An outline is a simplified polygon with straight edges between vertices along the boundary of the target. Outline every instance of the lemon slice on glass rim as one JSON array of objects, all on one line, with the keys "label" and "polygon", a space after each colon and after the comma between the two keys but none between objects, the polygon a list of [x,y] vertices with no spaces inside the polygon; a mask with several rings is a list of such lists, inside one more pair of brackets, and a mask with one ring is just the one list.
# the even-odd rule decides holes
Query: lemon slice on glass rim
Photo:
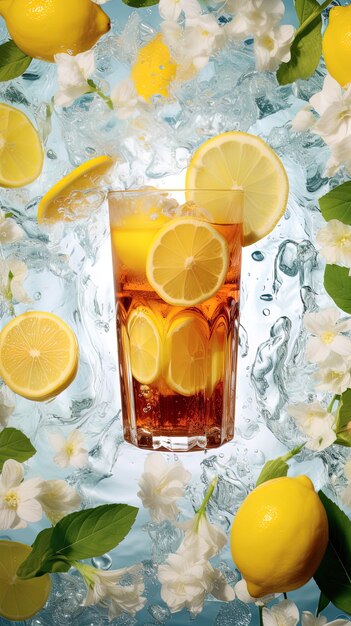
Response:
[{"label": "lemon slice on glass rim", "polygon": [[[228,189],[242,189],[244,193],[244,245],[249,245],[258,241],[271,232],[282,216],[286,208],[289,188],[287,175],[284,166],[276,154],[265,141],[258,137],[241,131],[223,133],[204,142],[194,154],[187,170],[186,179],[187,197],[190,201],[193,195],[211,215],[214,223],[226,223],[226,217],[231,224],[231,201]],[[201,196],[201,189],[207,190]],[[208,191],[213,189],[213,195]],[[221,190],[225,190],[221,196]]]}]

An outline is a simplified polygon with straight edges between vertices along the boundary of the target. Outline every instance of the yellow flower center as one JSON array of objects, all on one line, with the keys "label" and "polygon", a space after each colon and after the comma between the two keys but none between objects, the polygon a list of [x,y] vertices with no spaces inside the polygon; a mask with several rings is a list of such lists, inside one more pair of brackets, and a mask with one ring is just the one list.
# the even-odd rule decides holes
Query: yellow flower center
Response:
[{"label": "yellow flower center", "polygon": [[265,36],[263,39],[263,45],[270,51],[272,51],[274,49],[275,43],[274,45],[274,40],[270,37],[269,36]]},{"label": "yellow flower center", "polygon": [[350,243],[350,235],[347,234],[340,237],[337,241],[337,245],[338,247],[342,247]]},{"label": "yellow flower center", "polygon": [[325,331],[321,336],[322,341],[326,344],[330,344],[332,343],[335,336],[335,334],[330,331]]},{"label": "yellow flower center", "polygon": [[74,453],[74,448],[73,444],[69,443],[65,445],[65,450],[68,456],[72,456]]},{"label": "yellow flower center", "polygon": [[17,509],[18,505],[19,505],[20,499],[16,491],[9,491],[3,498],[3,500],[6,504],[8,508],[13,509]]}]

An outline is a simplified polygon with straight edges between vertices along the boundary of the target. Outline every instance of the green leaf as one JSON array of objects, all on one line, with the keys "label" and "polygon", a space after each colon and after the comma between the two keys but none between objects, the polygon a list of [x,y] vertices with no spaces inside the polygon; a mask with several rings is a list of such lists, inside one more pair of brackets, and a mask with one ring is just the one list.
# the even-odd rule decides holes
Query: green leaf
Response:
[{"label": "green leaf", "polygon": [[317,617],[330,603],[330,601],[326,595],[322,592],[320,594],[318,606],[317,611]]},{"label": "green leaf", "polygon": [[151,6],[155,5],[159,3],[159,0],[123,0],[124,4],[136,8],[142,8]]},{"label": "green leaf", "polygon": [[38,534],[32,546],[32,551],[24,561],[22,562],[17,571],[17,577],[24,579],[28,579],[43,574],[42,567],[45,560],[51,553],[51,549],[50,544],[53,531],[53,528],[46,528]]},{"label": "green leaf", "polygon": [[23,462],[29,459],[36,453],[36,449],[32,445],[27,436],[19,430],[12,428],[5,428],[0,434],[0,471],[1,471],[6,460],[13,459],[19,462]]},{"label": "green leaf", "polygon": [[135,520],[138,510],[137,508],[124,504],[110,504],[73,513],[65,517],[55,526],[52,538],[52,546],[56,555],[66,556],[69,560],[79,560],[98,556],[111,550],[123,540],[131,528]]},{"label": "green leaf", "polygon": [[327,221],[332,219],[336,219],[346,224],[351,225],[351,180],[336,187],[319,199],[319,203],[323,217]]},{"label": "green leaf", "polygon": [[314,578],[321,592],[339,609],[351,615],[351,522],[343,511],[322,492],[320,490],[319,495],[328,517],[329,531],[329,541],[325,554],[319,567],[314,575]]},{"label": "green leaf", "polygon": [[10,40],[0,46],[0,81],[7,81],[17,77],[23,74],[30,64],[33,59],[21,51],[17,46],[14,41]]},{"label": "green leaf", "polygon": [[287,475],[289,467],[286,461],[285,462],[281,456],[276,459],[266,462],[258,478],[256,483],[256,487],[265,482],[274,478],[282,477]]},{"label": "green leaf", "polygon": [[279,84],[283,85],[291,83],[298,79],[307,79],[312,75],[318,65],[322,51],[322,40],[321,31],[322,21],[320,13],[321,8],[317,0],[296,0],[295,7],[300,24],[302,24],[311,16],[316,12],[316,16],[306,28],[296,35],[291,47],[291,58],[289,62],[281,64],[277,72],[277,77]]},{"label": "green leaf", "polygon": [[351,276],[349,276],[349,270],[348,268],[335,265],[331,265],[327,264],[325,269],[324,278],[324,287],[335,303],[338,307],[347,313],[351,314]]},{"label": "green leaf", "polygon": [[335,428],[338,436],[335,442],[337,444],[342,445],[347,447],[351,447],[351,432],[348,428],[348,424],[351,422],[351,389],[347,389],[342,395],[340,401]]}]

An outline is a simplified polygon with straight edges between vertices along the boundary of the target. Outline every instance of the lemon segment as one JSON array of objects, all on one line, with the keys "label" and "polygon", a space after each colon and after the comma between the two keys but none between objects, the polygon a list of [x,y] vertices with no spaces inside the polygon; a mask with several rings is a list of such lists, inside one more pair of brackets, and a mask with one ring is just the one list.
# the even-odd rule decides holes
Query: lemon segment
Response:
[{"label": "lemon segment", "polygon": [[0,335],[0,375],[12,391],[31,400],[42,401],[52,398],[64,390],[73,380],[77,374],[79,352],[76,336],[69,326],[61,319],[52,313],[37,311],[31,311],[18,316],[9,322],[3,329]]},{"label": "lemon segment", "polygon": [[209,344],[210,361],[208,387],[210,396],[219,382],[224,379],[227,341],[227,330],[222,320],[217,325],[213,328]]},{"label": "lemon segment", "polygon": [[232,524],[230,542],[233,559],[247,583],[249,593],[254,597],[259,597],[273,593],[282,593],[299,588],[311,578],[317,569],[324,555],[328,542],[328,522],[326,512],[308,476],[275,478],[262,484],[248,495],[239,509]]},{"label": "lemon segment", "polygon": [[139,382],[146,385],[153,383],[158,377],[160,373],[162,365],[161,348],[161,340],[158,322],[152,312],[139,306],[137,309],[133,310],[129,316],[127,325],[130,345],[130,358],[133,377]]},{"label": "lemon segment", "polygon": [[212,138],[201,145],[194,155],[187,170],[186,178],[187,196],[189,200],[194,196],[199,203],[201,195],[200,189],[214,190],[212,196],[207,190],[203,195],[203,206],[211,213],[213,223],[231,223],[233,212],[232,200],[227,190],[242,189],[244,193],[244,245],[249,245],[261,239],[272,231],[286,209],[288,194],[288,180],[284,167],[275,152],[260,138],[246,133],[237,131],[224,133]]},{"label": "lemon segment", "polygon": [[169,304],[177,306],[193,306],[201,303],[215,295],[225,281],[229,263],[229,256],[228,245],[225,239],[208,223],[189,218],[178,218],[167,224],[156,235],[148,252],[146,270],[148,281],[160,297]]},{"label": "lemon segment", "polygon": [[351,5],[345,6],[337,6],[331,9],[329,13],[329,22],[323,36],[322,46],[325,63],[328,71],[333,78],[343,87],[351,82]]},{"label": "lemon segment", "polygon": [[44,196],[38,206],[38,223],[44,222],[71,221],[89,216],[90,208],[86,201],[84,190],[94,189],[101,183],[101,179],[107,174],[114,162],[109,156],[99,156],[88,161],[80,165],[54,185]]},{"label": "lemon segment", "polygon": [[50,591],[50,577],[47,573],[43,576],[26,580],[16,579],[16,571],[21,564],[28,556],[32,550],[28,545],[10,541],[0,540],[0,616],[8,620],[15,621],[20,621],[29,619],[42,609],[48,598]]},{"label": "lemon segment", "polygon": [[19,110],[6,104],[0,103],[0,186],[11,188],[15,188],[27,185],[32,182],[40,175],[43,165],[43,152],[38,133],[26,115]]},{"label": "lemon segment", "polygon": [[176,64],[172,61],[168,47],[164,44],[161,33],[159,34],[139,50],[136,61],[131,70],[131,77],[134,83],[137,93],[147,101],[151,99],[154,95],[161,95],[165,97],[169,96],[168,86],[175,77],[177,68]]},{"label": "lemon segment", "polygon": [[4,16],[8,30],[12,38],[20,49],[29,56],[51,62],[55,61],[53,56],[58,53],[67,53],[74,55],[89,50],[110,27],[110,19],[100,6],[90,0],[38,0],[2,0],[0,4],[0,12]]},{"label": "lemon segment", "polygon": [[166,336],[166,347],[165,354],[168,356],[164,359],[168,365],[166,371],[166,379],[167,383],[172,390],[184,396],[191,396],[202,391],[206,388],[208,373],[209,356],[208,351],[208,328],[204,320],[197,315],[189,313],[182,315],[173,321]]}]

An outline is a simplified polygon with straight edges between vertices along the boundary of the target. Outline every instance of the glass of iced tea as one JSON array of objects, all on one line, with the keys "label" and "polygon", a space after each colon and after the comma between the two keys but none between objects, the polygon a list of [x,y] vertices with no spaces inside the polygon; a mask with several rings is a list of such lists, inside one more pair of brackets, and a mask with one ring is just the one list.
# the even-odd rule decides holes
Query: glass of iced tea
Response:
[{"label": "glass of iced tea", "polygon": [[146,189],[109,192],[109,204],[117,318],[117,330],[124,436],[127,441],[141,448],[180,451],[217,447],[233,438],[234,428],[236,366],[238,341],[241,258],[243,234],[242,214],[243,192],[239,190],[159,190]]}]

